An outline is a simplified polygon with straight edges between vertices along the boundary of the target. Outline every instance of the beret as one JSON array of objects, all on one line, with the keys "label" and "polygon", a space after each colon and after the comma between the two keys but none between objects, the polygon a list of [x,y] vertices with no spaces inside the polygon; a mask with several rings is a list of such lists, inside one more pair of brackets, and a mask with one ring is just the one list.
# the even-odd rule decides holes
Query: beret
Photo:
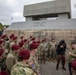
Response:
[{"label": "beret", "polygon": [[27,42],[27,39],[24,39],[24,42]]},{"label": "beret", "polygon": [[24,42],[19,42],[19,46],[22,47],[24,44]]},{"label": "beret", "polygon": [[34,37],[32,36],[30,36],[30,39]]},{"label": "beret", "polygon": [[21,39],[25,37],[23,36],[20,37]]},{"label": "beret", "polygon": [[71,63],[72,68],[76,71],[76,60]]},{"label": "beret", "polygon": [[31,41],[35,40],[34,36],[31,40],[33,40]]},{"label": "beret", "polygon": [[30,49],[35,49],[39,46],[35,43],[31,43],[30,45]]},{"label": "beret", "polygon": [[3,42],[3,40],[0,40],[0,46]]},{"label": "beret", "polygon": [[14,34],[11,34],[10,37],[11,40],[14,36]]},{"label": "beret", "polygon": [[17,38],[17,36],[15,36],[14,35],[13,40],[16,40]]},{"label": "beret", "polygon": [[18,50],[20,46],[16,44],[15,44],[13,45],[12,46],[13,51],[14,50]]},{"label": "beret", "polygon": [[2,38],[3,40],[6,36],[7,35],[2,35],[1,39]]},{"label": "beret", "polygon": [[21,49],[18,55],[24,59],[27,60],[30,58],[30,54],[29,50],[23,49],[22,51]]}]

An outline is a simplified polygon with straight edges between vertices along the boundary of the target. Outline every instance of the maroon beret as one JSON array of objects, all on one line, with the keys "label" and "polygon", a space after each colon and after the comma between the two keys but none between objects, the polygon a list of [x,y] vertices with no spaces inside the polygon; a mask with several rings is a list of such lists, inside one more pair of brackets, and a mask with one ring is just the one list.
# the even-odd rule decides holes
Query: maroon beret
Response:
[{"label": "maroon beret", "polygon": [[32,36],[30,36],[30,39],[34,37]]},{"label": "maroon beret", "polygon": [[14,34],[11,34],[10,37],[11,40],[14,36]]},{"label": "maroon beret", "polygon": [[13,45],[12,46],[13,51],[14,50],[18,50],[20,46],[16,44],[15,44]]},{"label": "maroon beret", "polygon": [[17,36],[15,36],[14,35],[13,40],[16,40],[17,38]]},{"label": "maroon beret", "polygon": [[24,42],[19,42],[19,46],[22,47],[24,44]]},{"label": "maroon beret", "polygon": [[4,49],[0,49],[0,55],[1,57],[4,51]]},{"label": "maroon beret", "polygon": [[42,40],[43,43],[45,40]]},{"label": "maroon beret", "polygon": [[24,38],[24,36],[21,36],[20,39]]},{"label": "maroon beret", "polygon": [[7,35],[2,35],[1,39],[2,38],[3,40],[6,36]]},{"label": "maroon beret", "polygon": [[74,61],[73,61],[71,65],[74,70],[76,71],[76,60]]},{"label": "maroon beret", "polygon": [[27,39],[24,39],[24,42],[27,42]]},{"label": "maroon beret", "polygon": [[28,50],[22,49],[24,50],[20,50],[19,55],[21,57],[26,60],[28,60],[30,58],[30,54],[29,50]]},{"label": "maroon beret", "polygon": [[0,40],[0,46],[3,42],[3,40]]},{"label": "maroon beret", "polygon": [[34,36],[31,40],[33,40],[31,41],[35,40]]},{"label": "maroon beret", "polygon": [[35,49],[39,46],[35,43],[31,43],[30,45],[30,49]]}]

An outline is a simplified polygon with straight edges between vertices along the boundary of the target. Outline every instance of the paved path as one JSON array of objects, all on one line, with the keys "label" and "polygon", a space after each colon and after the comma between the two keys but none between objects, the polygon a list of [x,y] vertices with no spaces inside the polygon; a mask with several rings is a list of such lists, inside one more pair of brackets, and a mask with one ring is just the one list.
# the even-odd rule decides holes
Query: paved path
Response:
[{"label": "paved path", "polygon": [[[56,70],[56,62],[48,62],[47,60],[46,64],[41,64],[40,68],[41,68],[41,75],[69,75],[69,72],[68,72],[68,66],[66,62],[66,66],[65,66],[67,70],[65,71],[61,67],[61,66],[60,66],[58,71]],[[61,64],[60,65],[61,65]]]}]

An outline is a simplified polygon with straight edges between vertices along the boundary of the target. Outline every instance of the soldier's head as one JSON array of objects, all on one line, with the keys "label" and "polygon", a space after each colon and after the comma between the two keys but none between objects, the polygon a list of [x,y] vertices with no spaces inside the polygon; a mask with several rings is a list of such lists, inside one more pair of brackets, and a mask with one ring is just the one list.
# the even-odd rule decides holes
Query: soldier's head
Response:
[{"label": "soldier's head", "polygon": [[2,35],[1,39],[5,40],[7,36],[6,34],[4,35]]},{"label": "soldier's head", "polygon": [[38,44],[34,43],[31,43],[30,46],[30,52],[34,54],[32,55],[35,55],[37,51]]},{"label": "soldier's head", "polygon": [[76,48],[76,43],[74,42],[71,43],[71,48],[74,49]]},{"label": "soldier's head", "polygon": [[21,36],[20,39],[23,40],[24,38],[24,36]]},{"label": "soldier's head", "polygon": [[19,37],[15,36],[13,38],[14,43],[15,42],[17,42],[17,38]]},{"label": "soldier's head", "polygon": [[28,40],[26,39],[24,39],[24,43],[28,43]]},{"label": "soldier's head", "polygon": [[18,60],[21,61],[27,61],[30,57],[30,51],[25,49],[21,50],[20,50],[18,54]]},{"label": "soldier's head", "polygon": [[19,42],[20,49],[21,48],[25,47],[24,46],[24,42]]},{"label": "soldier's head", "polygon": [[53,38],[50,40],[53,42],[55,42],[55,39]]},{"label": "soldier's head", "polygon": [[2,58],[4,51],[4,49],[0,49],[0,60]]},{"label": "soldier's head", "polygon": [[12,42],[13,40],[14,34],[11,34],[9,37]]},{"label": "soldier's head", "polygon": [[13,45],[12,46],[12,51],[14,51],[16,53],[20,52],[19,51],[20,46],[16,44],[15,44]]}]

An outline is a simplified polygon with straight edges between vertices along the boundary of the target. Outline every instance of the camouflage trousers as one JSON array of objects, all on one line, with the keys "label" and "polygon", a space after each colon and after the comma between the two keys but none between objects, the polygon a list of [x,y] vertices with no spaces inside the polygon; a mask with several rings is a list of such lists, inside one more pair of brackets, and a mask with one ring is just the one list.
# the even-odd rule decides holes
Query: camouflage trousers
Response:
[{"label": "camouflage trousers", "polygon": [[56,51],[54,50],[50,50],[49,53],[49,58],[55,60],[56,58]]},{"label": "camouflage trousers", "polygon": [[41,52],[41,53],[38,57],[38,61],[41,62],[45,62],[47,58],[47,53],[48,55],[47,51],[45,51]]}]

